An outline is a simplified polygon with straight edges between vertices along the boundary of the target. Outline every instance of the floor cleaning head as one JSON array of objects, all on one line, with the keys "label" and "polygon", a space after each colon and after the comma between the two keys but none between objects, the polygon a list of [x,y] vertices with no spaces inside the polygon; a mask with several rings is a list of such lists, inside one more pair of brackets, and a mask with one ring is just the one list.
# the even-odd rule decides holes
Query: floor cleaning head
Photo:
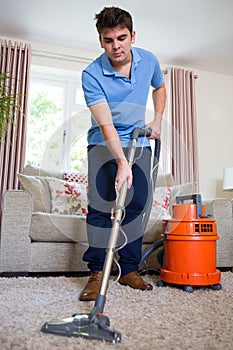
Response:
[{"label": "floor cleaning head", "polygon": [[102,314],[94,315],[92,313],[88,314],[81,314],[76,314],[71,317],[59,321],[49,322],[45,323],[42,328],[41,331],[45,333],[50,333],[56,335],[71,337],[81,337],[94,340],[99,340],[109,342],[113,344],[118,344],[121,340],[121,334],[115,330],[109,328],[110,324],[108,317]]}]

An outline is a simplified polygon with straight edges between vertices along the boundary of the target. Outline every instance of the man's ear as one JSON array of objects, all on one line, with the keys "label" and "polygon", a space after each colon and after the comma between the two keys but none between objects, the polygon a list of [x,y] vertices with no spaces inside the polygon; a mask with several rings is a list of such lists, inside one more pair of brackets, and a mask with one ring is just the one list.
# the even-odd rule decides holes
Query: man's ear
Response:
[{"label": "man's ear", "polygon": [[131,43],[134,44],[135,42],[136,32],[134,31],[132,31],[131,38]]}]

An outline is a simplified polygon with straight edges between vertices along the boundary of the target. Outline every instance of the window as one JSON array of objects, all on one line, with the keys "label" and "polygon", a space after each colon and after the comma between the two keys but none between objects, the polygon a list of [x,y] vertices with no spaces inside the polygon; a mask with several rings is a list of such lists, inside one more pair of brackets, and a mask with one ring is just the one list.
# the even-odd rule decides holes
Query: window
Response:
[{"label": "window", "polygon": [[80,170],[85,167],[86,151],[86,133],[89,126],[90,120],[89,112],[85,106],[84,98],[81,86],[81,72],[71,71],[49,67],[32,66],[29,93],[28,126],[27,135],[26,164],[32,164],[39,167],[48,168],[58,171],[70,169],[75,170]]}]

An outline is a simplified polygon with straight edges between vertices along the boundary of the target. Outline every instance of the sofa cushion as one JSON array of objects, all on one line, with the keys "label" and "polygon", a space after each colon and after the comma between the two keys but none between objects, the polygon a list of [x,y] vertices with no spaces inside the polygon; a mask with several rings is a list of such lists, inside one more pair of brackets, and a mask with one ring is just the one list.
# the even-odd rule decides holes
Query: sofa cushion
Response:
[{"label": "sofa cushion", "polygon": [[50,170],[43,169],[29,164],[27,165],[26,165],[23,171],[24,176],[25,175],[32,176],[37,176],[44,177],[49,176],[47,177],[63,178],[63,173],[58,172]]},{"label": "sofa cushion", "polygon": [[154,192],[152,206],[150,215],[147,226],[145,231],[144,240],[146,242],[153,242],[161,238],[160,236],[162,232],[162,220],[165,219],[170,219],[171,217],[169,210],[170,193],[171,189],[170,187],[157,187]]},{"label": "sofa cushion", "polygon": [[63,180],[55,178],[46,177],[47,183],[48,181],[51,197],[51,204],[52,208],[50,212],[59,214],[80,215],[87,215],[87,202],[86,185],[73,182],[70,182]]},{"label": "sofa cushion", "polygon": [[34,202],[34,206],[33,210],[36,212],[51,212],[51,202],[49,189],[48,184],[45,178],[37,176],[29,176],[22,174],[18,173],[17,176],[23,189],[27,191],[32,195]]},{"label": "sofa cushion", "polygon": [[63,176],[64,180],[71,182],[75,182],[79,183],[84,184],[87,186],[88,186],[88,175],[86,173],[82,173],[74,171],[65,171]]},{"label": "sofa cushion", "polygon": [[169,210],[170,195],[171,189],[170,187],[159,187],[155,189],[153,197],[153,201],[150,215],[150,219],[153,220],[157,220],[170,219],[171,217]]},{"label": "sofa cushion", "polygon": [[47,213],[33,213],[31,223],[30,232],[29,234],[32,241],[39,242],[79,242],[87,247],[86,222],[86,216],[70,215],[55,214]]}]

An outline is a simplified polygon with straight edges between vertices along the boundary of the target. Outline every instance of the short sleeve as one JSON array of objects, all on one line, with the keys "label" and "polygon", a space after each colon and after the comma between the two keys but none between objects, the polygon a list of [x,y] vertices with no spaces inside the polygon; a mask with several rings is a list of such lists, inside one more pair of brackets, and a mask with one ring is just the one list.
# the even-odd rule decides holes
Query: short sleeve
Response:
[{"label": "short sleeve", "polygon": [[89,107],[93,105],[101,102],[106,101],[106,97],[100,85],[96,79],[90,74],[84,70],[82,73],[82,86],[84,93],[85,98],[87,106]]}]

